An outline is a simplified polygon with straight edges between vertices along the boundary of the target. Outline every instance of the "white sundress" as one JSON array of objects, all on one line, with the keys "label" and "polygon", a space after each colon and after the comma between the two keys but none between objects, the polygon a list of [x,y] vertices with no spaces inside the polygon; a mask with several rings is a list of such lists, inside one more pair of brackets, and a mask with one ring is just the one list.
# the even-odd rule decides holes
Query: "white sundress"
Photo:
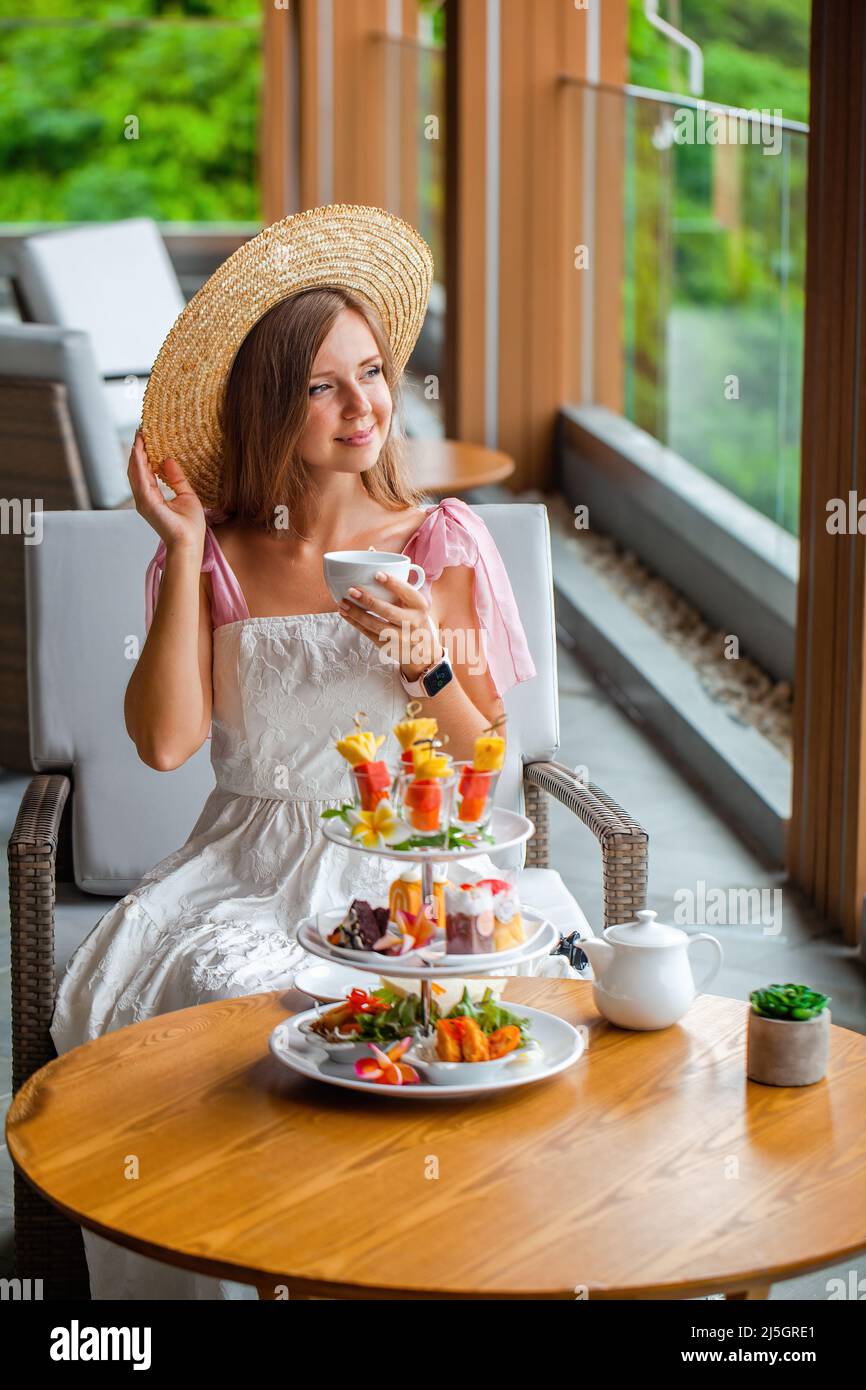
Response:
[{"label": "white sundress", "polygon": [[[382,662],[378,647],[335,612],[217,621],[247,609],[238,585],[208,525],[203,568],[211,568],[214,591],[212,761],[216,782],[185,844],[147,872],[133,891],[110,907],[75,952],[59,985],[51,1032],[58,1054],[123,1026],[200,1003],[291,986],[297,969],[316,962],[294,940],[298,922],[309,914],[362,898],[384,897],[396,866],[388,859],[359,855],[327,841],[321,833],[321,811],[348,798],[349,776],[334,747],[357,709],[366,711],[374,728],[385,732],[403,715],[407,699],[394,666]],[[179,1270],[84,1232],[92,1295],[96,1299],[257,1298],[254,1287]],[[466,553],[468,530],[459,528],[464,504],[448,498],[452,511],[428,517],[415,537],[414,558],[431,564],[433,536],[447,540],[438,558],[453,556],[457,539]],[[148,570],[148,626],[165,552],[161,545]],[[510,617],[509,639],[516,648],[526,638]],[[467,862],[489,873],[497,871],[486,855]]]}]

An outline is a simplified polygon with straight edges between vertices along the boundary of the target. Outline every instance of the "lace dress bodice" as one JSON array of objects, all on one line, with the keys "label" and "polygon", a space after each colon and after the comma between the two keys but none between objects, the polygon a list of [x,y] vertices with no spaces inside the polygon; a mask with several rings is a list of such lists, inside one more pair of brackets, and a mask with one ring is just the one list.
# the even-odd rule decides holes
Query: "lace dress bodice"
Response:
[{"label": "lace dress bodice", "polygon": [[383,661],[378,647],[333,612],[288,617],[252,618],[224,625],[214,630],[214,692],[211,755],[217,787],[237,794],[290,801],[335,801],[351,795],[349,770],[336,753],[334,743],[350,728],[354,711],[364,711],[375,729],[387,730],[401,715],[406,699],[394,665]]}]

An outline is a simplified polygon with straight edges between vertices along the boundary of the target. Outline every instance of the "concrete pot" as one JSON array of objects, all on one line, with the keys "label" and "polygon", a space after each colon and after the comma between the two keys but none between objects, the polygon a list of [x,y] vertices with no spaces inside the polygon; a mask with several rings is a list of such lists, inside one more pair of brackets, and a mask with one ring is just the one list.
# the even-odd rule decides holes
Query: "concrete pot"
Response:
[{"label": "concrete pot", "polygon": [[826,1008],[812,1019],[802,1021],[773,1019],[749,1012],[747,1043],[747,1076],[752,1080],[763,1084],[781,1086],[797,1086],[813,1084],[825,1075],[829,1052],[830,1010]]}]

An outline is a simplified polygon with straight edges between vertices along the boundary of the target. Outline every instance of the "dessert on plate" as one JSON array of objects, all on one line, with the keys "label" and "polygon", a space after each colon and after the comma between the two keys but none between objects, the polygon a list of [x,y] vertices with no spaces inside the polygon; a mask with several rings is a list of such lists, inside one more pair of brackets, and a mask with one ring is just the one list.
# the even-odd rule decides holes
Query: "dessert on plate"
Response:
[{"label": "dessert on plate", "polygon": [[[411,864],[389,884],[389,910],[391,919],[396,921],[398,911],[415,914],[422,908],[422,876],[420,864]],[[444,893],[448,870],[444,864],[436,863],[433,867],[433,892],[436,911],[436,924],[441,931],[445,929],[445,916]]]},{"label": "dessert on plate", "polygon": [[494,940],[495,922],[492,890],[485,884],[466,884],[457,885],[446,884],[445,890],[446,922],[446,954],[473,954],[490,953],[495,949]]},{"label": "dessert on plate", "polygon": [[489,878],[478,880],[475,886],[489,886],[493,897],[494,929],[494,950],[503,951],[512,949],[522,944],[525,939],[525,935],[518,893],[516,888],[509,880]]},{"label": "dessert on plate", "polygon": [[387,907],[373,908],[368,901],[353,899],[343,919],[326,938],[331,945],[359,951],[371,951],[386,933],[388,926],[389,915]]},{"label": "dessert on plate", "polygon": [[326,937],[329,944],[342,949],[367,952],[374,951],[386,956],[399,956],[432,942],[437,934],[437,928],[423,905],[416,913],[398,909],[392,920],[388,906],[373,907],[367,900],[353,899],[343,918]]}]

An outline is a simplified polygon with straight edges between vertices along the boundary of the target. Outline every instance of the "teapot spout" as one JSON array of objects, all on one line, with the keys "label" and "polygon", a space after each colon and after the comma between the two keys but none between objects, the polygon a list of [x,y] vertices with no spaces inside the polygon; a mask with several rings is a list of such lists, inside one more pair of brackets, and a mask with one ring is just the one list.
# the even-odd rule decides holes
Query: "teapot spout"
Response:
[{"label": "teapot spout", "polygon": [[615,954],[614,947],[609,943],[596,936],[590,936],[580,941],[580,948],[588,957],[594,973],[596,980],[600,980],[613,961]]}]

